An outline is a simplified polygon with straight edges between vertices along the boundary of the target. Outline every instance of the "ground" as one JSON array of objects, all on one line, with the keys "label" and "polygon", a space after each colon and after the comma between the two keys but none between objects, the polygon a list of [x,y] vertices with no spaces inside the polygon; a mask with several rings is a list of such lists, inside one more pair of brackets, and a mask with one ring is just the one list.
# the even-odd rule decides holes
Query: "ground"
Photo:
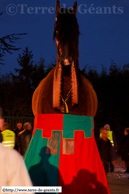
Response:
[{"label": "ground", "polygon": [[111,173],[110,171],[107,175],[107,179],[111,193],[112,194],[129,194],[129,174],[124,173],[125,169],[124,161],[121,160],[121,157],[117,157],[119,158],[115,161],[115,168],[114,172]]}]

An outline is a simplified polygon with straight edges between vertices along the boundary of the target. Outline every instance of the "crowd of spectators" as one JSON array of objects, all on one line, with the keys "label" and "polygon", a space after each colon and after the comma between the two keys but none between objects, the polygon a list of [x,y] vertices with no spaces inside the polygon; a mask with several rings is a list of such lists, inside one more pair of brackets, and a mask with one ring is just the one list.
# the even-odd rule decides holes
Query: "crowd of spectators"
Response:
[{"label": "crowd of spectators", "polygon": [[[115,135],[113,131],[112,132],[109,124],[107,124],[100,128],[100,135],[98,139],[96,140],[98,148],[100,155],[101,160],[103,164],[106,174],[109,172],[114,172],[114,168],[115,160],[116,160],[118,156],[117,151],[117,145]],[[122,145],[122,154],[121,152],[122,159],[125,163],[125,165],[126,169],[124,173],[129,173],[129,128],[126,128],[124,132],[124,137]]]},{"label": "crowd of spectators", "polygon": [[23,157],[27,149],[31,139],[32,135],[32,126],[30,122],[27,122],[23,124],[23,126],[22,127],[22,123],[17,123],[17,128],[13,130],[11,129],[10,128],[8,123],[7,122],[3,122],[3,124],[0,130],[0,141],[4,146],[14,149],[19,152]]},{"label": "crowd of spectators", "polygon": [[[15,137],[15,133],[9,129],[9,127],[8,123],[4,123],[4,119],[2,118],[1,109],[0,112],[0,153],[0,194],[2,190],[3,185],[4,187],[8,186],[12,186],[16,187],[25,186],[29,187],[32,186],[32,183],[29,175],[24,162],[23,158],[14,148]],[[12,141],[9,141],[9,137],[10,139]],[[16,194],[19,192],[15,192]],[[32,192],[29,193],[32,194]],[[23,194],[25,193],[24,191]]]}]

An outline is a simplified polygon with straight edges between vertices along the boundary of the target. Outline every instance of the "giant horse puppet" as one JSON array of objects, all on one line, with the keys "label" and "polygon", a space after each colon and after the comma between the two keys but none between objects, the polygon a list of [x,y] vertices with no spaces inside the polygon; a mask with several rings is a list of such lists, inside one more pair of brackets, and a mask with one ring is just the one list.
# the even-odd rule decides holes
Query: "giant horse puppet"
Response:
[{"label": "giant horse puppet", "polygon": [[57,53],[57,62],[56,66],[40,83],[33,95],[32,102],[32,107],[35,118],[33,136],[30,144],[24,157],[25,161],[27,167],[34,185],[41,186],[62,186],[62,193],[71,194],[87,193],[90,194],[108,194],[110,193],[104,170],[97,148],[94,137],[93,128],[93,117],[95,116],[97,109],[97,97],[92,85],[81,73],[79,69],[78,59],[79,29],[76,16],[77,8],[77,2],[74,3],[72,9],[60,8],[60,2],[56,1],[56,21],[54,27],[53,39],[56,39]]},{"label": "giant horse puppet", "polygon": [[51,114],[66,113],[76,115],[95,116],[97,109],[97,97],[91,83],[80,73],[78,61],[79,52],[78,51],[79,27],[77,21],[76,15],[77,7],[77,3],[74,3],[72,10],[63,9],[65,8],[60,9],[60,4],[57,0],[56,9],[56,21],[54,27],[53,39],[56,39],[57,49],[57,62],[56,66],[49,74],[46,78],[42,80],[33,95],[32,107],[34,115],[39,114],[44,114],[53,113]]}]

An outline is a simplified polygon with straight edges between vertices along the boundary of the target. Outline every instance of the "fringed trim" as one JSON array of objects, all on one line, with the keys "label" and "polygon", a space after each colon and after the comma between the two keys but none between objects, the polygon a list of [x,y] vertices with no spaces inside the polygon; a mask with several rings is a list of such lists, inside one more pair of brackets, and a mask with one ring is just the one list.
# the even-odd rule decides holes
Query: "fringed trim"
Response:
[{"label": "fringed trim", "polygon": [[74,64],[74,61],[72,61],[71,70],[71,78],[72,92],[71,90],[72,98],[72,106],[74,106],[74,104],[78,104],[78,89],[77,78]]},{"label": "fringed trim", "polygon": [[60,101],[61,91],[61,79],[62,67],[60,63],[59,62],[59,66],[57,70],[57,74],[56,72],[56,68],[54,72],[53,88],[53,108],[55,108],[59,109],[60,105]]},{"label": "fringed trim", "polygon": [[[61,63],[59,63],[59,66],[56,73],[56,68],[54,72],[53,87],[53,108],[61,109],[60,108],[61,92],[61,80],[62,68]],[[74,106],[74,104],[78,104],[78,88],[77,79],[74,63],[74,61],[72,61],[71,70],[71,85],[72,87],[71,91],[72,99],[72,106]]]}]

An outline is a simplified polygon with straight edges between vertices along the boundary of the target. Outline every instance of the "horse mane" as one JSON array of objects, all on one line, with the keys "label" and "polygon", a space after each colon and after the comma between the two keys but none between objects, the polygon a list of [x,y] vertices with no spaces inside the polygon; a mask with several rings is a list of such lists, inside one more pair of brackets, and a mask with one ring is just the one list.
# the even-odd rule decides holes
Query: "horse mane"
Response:
[{"label": "horse mane", "polygon": [[55,26],[54,24],[53,41],[56,37],[56,39],[64,44],[67,42],[68,42],[69,52],[69,56],[71,56],[74,60],[78,60],[79,54],[78,48],[79,40],[78,41],[80,32],[79,31],[79,27],[76,16],[74,14],[72,11],[72,9],[62,8],[60,8],[59,14],[56,19]]}]

